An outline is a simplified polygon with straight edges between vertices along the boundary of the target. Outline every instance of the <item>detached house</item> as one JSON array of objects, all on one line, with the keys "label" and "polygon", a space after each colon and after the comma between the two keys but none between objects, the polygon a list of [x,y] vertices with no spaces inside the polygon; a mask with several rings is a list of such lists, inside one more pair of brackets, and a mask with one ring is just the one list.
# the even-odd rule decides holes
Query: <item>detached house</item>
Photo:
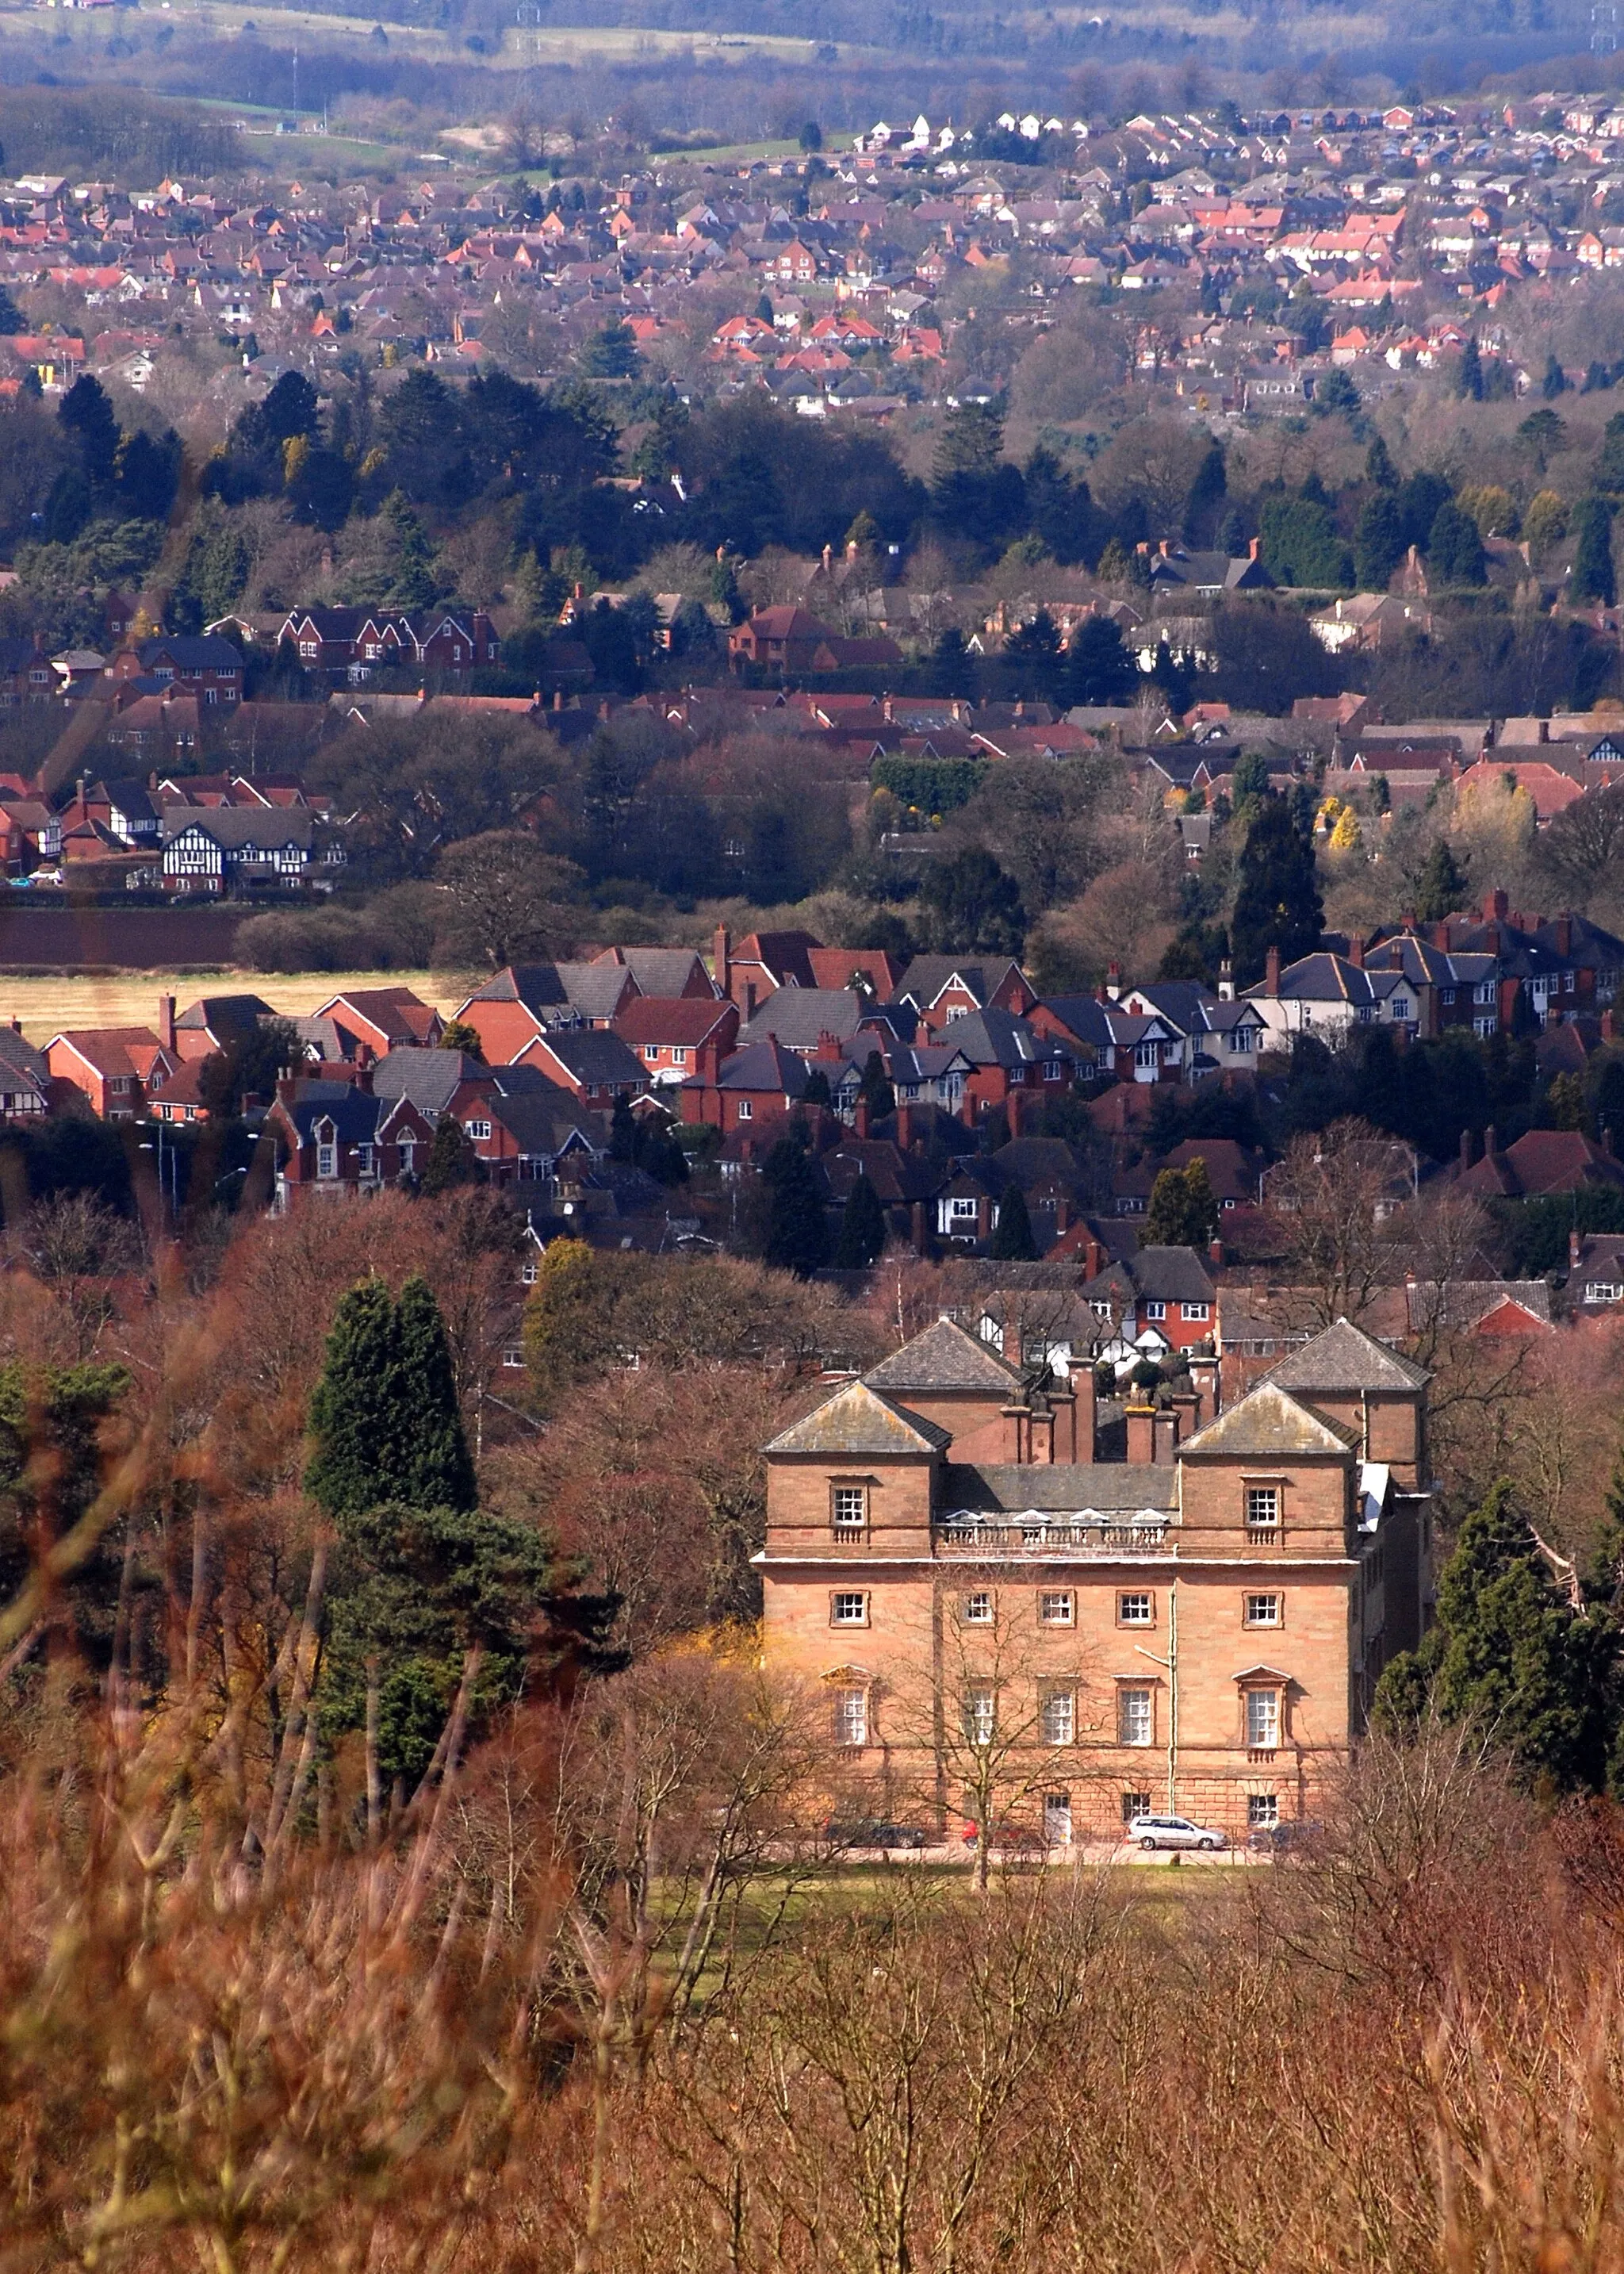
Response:
[{"label": "detached house", "polygon": [[178,1053],[165,1048],[157,1034],[144,1026],[118,1028],[63,1030],[45,1045],[44,1057],[51,1077],[79,1089],[99,1118],[111,1122],[141,1118],[150,1102],[177,1073],[181,1062]]},{"label": "detached house", "polygon": [[379,1097],[362,1081],[334,1081],[294,1077],[281,1082],[265,1124],[276,1141],[278,1157],[274,1210],[280,1215],[307,1201],[365,1196],[399,1178],[417,1173],[425,1163],[434,1131],[427,1119],[408,1099]]}]

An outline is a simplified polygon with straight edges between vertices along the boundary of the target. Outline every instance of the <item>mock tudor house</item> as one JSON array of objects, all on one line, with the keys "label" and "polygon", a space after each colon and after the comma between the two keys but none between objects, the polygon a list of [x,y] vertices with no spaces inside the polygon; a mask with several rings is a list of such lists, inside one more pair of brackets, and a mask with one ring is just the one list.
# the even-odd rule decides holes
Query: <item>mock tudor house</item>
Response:
[{"label": "mock tudor house", "polygon": [[1431,1601],[1426,1374],[1344,1320],[1293,1352],[1235,1404],[1213,1415],[1211,1382],[1170,1411],[1129,1408],[1126,1462],[1097,1460],[1093,1371],[1041,1388],[956,1323],[943,1319],[861,1378],[852,1378],[767,1446],[768,1522],[762,1570],[767,1663],[821,1692],[844,1773],[834,1778],[843,1803],[891,1819],[911,1813],[949,1831],[967,1808],[958,1729],[1019,1728],[1046,1840],[1112,1834],[1149,1810],[1182,1811],[1243,1840],[1249,1830],[1315,1815],[1327,1781],[1364,1727],[1380,1668],[1424,1633]]}]

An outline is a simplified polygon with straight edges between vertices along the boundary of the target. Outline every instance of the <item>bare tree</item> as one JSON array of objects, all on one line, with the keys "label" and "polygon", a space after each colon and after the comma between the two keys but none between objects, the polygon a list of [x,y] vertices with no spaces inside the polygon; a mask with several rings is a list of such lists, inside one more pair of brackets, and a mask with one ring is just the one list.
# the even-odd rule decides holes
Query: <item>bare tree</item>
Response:
[{"label": "bare tree", "polygon": [[1382,1209],[1391,1193],[1395,1173],[1394,1142],[1355,1117],[1342,1117],[1322,1131],[1295,1137],[1269,1183],[1269,1201],[1285,1236],[1298,1291],[1318,1328],[1344,1317],[1357,1322],[1380,1287],[1388,1283],[1394,1269],[1393,1248],[1383,1229]]}]

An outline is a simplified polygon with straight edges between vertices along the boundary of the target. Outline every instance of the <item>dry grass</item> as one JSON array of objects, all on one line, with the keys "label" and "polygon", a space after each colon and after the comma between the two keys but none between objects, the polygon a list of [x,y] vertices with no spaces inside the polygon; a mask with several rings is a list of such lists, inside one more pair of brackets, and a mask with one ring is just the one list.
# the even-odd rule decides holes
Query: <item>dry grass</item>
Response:
[{"label": "dry grass", "polygon": [[354,989],[405,984],[447,1016],[465,997],[469,988],[456,975],[422,970],[362,971],[279,975],[224,970],[207,975],[192,970],[181,976],[155,972],[0,978],[0,1019],[18,1018],[28,1040],[41,1046],[62,1028],[154,1023],[161,993],[173,993],[179,1010],[206,993],[252,992],[286,1016],[308,1015],[337,993]]}]

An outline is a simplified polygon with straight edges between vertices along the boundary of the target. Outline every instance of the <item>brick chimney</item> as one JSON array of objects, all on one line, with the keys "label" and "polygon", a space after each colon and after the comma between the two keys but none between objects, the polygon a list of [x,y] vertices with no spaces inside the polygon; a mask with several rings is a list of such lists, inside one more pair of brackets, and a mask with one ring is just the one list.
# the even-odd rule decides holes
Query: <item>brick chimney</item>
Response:
[{"label": "brick chimney", "polygon": [[1447,921],[1438,921],[1430,925],[1430,937],[1432,944],[1437,948],[1446,953],[1449,952],[1450,943],[1449,926]]},{"label": "brick chimney", "polygon": [[1086,1241],[1083,1253],[1083,1276],[1086,1283],[1100,1276],[1105,1267],[1105,1254],[1101,1245],[1096,1237],[1091,1235]]},{"label": "brick chimney", "polygon": [[1004,1424],[1004,1460],[1011,1465],[1028,1465],[1032,1460],[1032,1410],[1026,1404],[1012,1404],[1001,1409],[1001,1417]]},{"label": "brick chimney", "polygon": [[372,1094],[375,1071],[373,1054],[368,1046],[363,1043],[357,1047],[352,1086],[359,1092],[369,1095]]},{"label": "brick chimney", "polygon": [[829,1029],[820,1031],[812,1056],[815,1061],[822,1063],[838,1063],[844,1054],[838,1036]]},{"label": "brick chimney", "polygon": [[896,1111],[895,1131],[895,1141],[899,1151],[906,1154],[911,1150],[913,1141],[912,1108],[906,1104],[898,1104]]},{"label": "brick chimney", "polygon": [[1260,547],[1260,536],[1254,536],[1248,540],[1248,561],[1254,562],[1259,559]]},{"label": "brick chimney", "polygon": [[1227,957],[1220,961],[1218,981],[1218,999],[1222,1002],[1232,1002],[1235,998],[1236,993],[1232,961]]},{"label": "brick chimney", "polygon": [[1265,992],[1269,998],[1277,998],[1280,992],[1281,956],[1278,945],[1271,945],[1267,952],[1266,963]]},{"label": "brick chimney", "polygon": [[1070,1378],[1076,1402],[1073,1422],[1074,1458],[1079,1465],[1094,1465],[1097,1396],[1093,1364],[1086,1363],[1073,1368]]},{"label": "brick chimney", "polygon": [[1154,1412],[1153,1424],[1153,1457],[1155,1465],[1170,1466],[1176,1461],[1179,1428],[1178,1417],[1173,1411],[1164,1409]]},{"label": "brick chimney", "polygon": [[960,1105],[959,1117],[964,1125],[973,1131],[977,1127],[977,1115],[975,1096],[967,1084]]},{"label": "brick chimney", "polygon": [[870,1101],[867,1096],[860,1093],[855,1100],[854,1110],[854,1134],[861,1141],[868,1140],[870,1126]]},{"label": "brick chimney", "polygon": [[1504,922],[1507,918],[1509,907],[1507,892],[1497,887],[1488,894],[1484,905],[1483,918],[1485,922]]},{"label": "brick chimney", "polygon": [[731,945],[728,929],[726,925],[717,927],[713,946],[714,979],[719,994],[723,998],[731,998]]},{"label": "brick chimney", "polygon": [[977,1195],[976,1205],[976,1240],[983,1245],[989,1239],[991,1230],[991,1198],[984,1192]]},{"label": "brick chimney", "polygon": [[1573,937],[1573,922],[1571,913],[1565,912],[1557,916],[1554,923],[1557,953],[1565,960],[1571,958]]},{"label": "brick chimney", "polygon": [[1215,1237],[1209,1242],[1208,1255],[1209,1261],[1214,1268],[1222,1269],[1225,1261],[1225,1253],[1223,1241],[1221,1238]]},{"label": "brick chimney", "polygon": [[1170,1401],[1177,1420],[1177,1442],[1182,1444],[1193,1435],[1199,1424],[1199,1398],[1193,1389],[1174,1395]]},{"label": "brick chimney", "polygon": [[1130,1465],[1150,1465],[1155,1459],[1155,1409],[1147,1405],[1130,1405],[1126,1410],[1127,1451],[1126,1457]]},{"label": "brick chimney", "polygon": [[1459,1159],[1460,1170],[1463,1173],[1473,1165],[1476,1156],[1475,1141],[1473,1133],[1469,1129],[1463,1129],[1461,1135]]},{"label": "brick chimney", "polygon": [[719,1046],[714,1039],[703,1042],[698,1050],[696,1069],[698,1081],[709,1088],[717,1085],[719,1068]]},{"label": "brick chimney", "polygon": [[923,1258],[929,1252],[929,1234],[927,1208],[924,1201],[915,1201],[910,1206],[910,1239],[914,1253]]},{"label": "brick chimney", "polygon": [[1580,1261],[1581,1247],[1581,1236],[1576,1227],[1570,1230],[1568,1239],[1568,1265],[1570,1271],[1577,1269]]},{"label": "brick chimney", "polygon": [[747,980],[743,982],[741,1012],[742,1021],[747,1023],[754,1017],[756,1007],[756,989],[754,981]]},{"label": "brick chimney", "polygon": [[1498,1152],[1496,1125],[1489,1124],[1485,1130],[1485,1159],[1492,1161]]},{"label": "brick chimney", "polygon": [[1056,1238],[1062,1236],[1070,1229],[1071,1216],[1071,1206],[1068,1197],[1060,1193],[1056,1199],[1055,1210]]},{"label": "brick chimney", "polygon": [[158,1005],[158,1033],[160,1043],[165,1050],[173,1053],[176,1046],[175,1013],[176,999],[173,994],[160,995]]},{"label": "brick chimney", "polygon": [[1361,935],[1356,933],[1350,937],[1348,953],[1348,960],[1355,968],[1363,970],[1365,967],[1365,943]]},{"label": "brick chimney", "polygon": [[1106,982],[1106,994],[1112,1002],[1119,1001],[1122,994],[1122,968],[1119,961],[1113,960],[1109,963]]},{"label": "brick chimney", "polygon": [[1021,1124],[1026,1103],[1026,1094],[1022,1087],[1015,1086],[1011,1088],[1005,1101],[1005,1115],[1009,1136],[1011,1141],[1021,1135]]}]

